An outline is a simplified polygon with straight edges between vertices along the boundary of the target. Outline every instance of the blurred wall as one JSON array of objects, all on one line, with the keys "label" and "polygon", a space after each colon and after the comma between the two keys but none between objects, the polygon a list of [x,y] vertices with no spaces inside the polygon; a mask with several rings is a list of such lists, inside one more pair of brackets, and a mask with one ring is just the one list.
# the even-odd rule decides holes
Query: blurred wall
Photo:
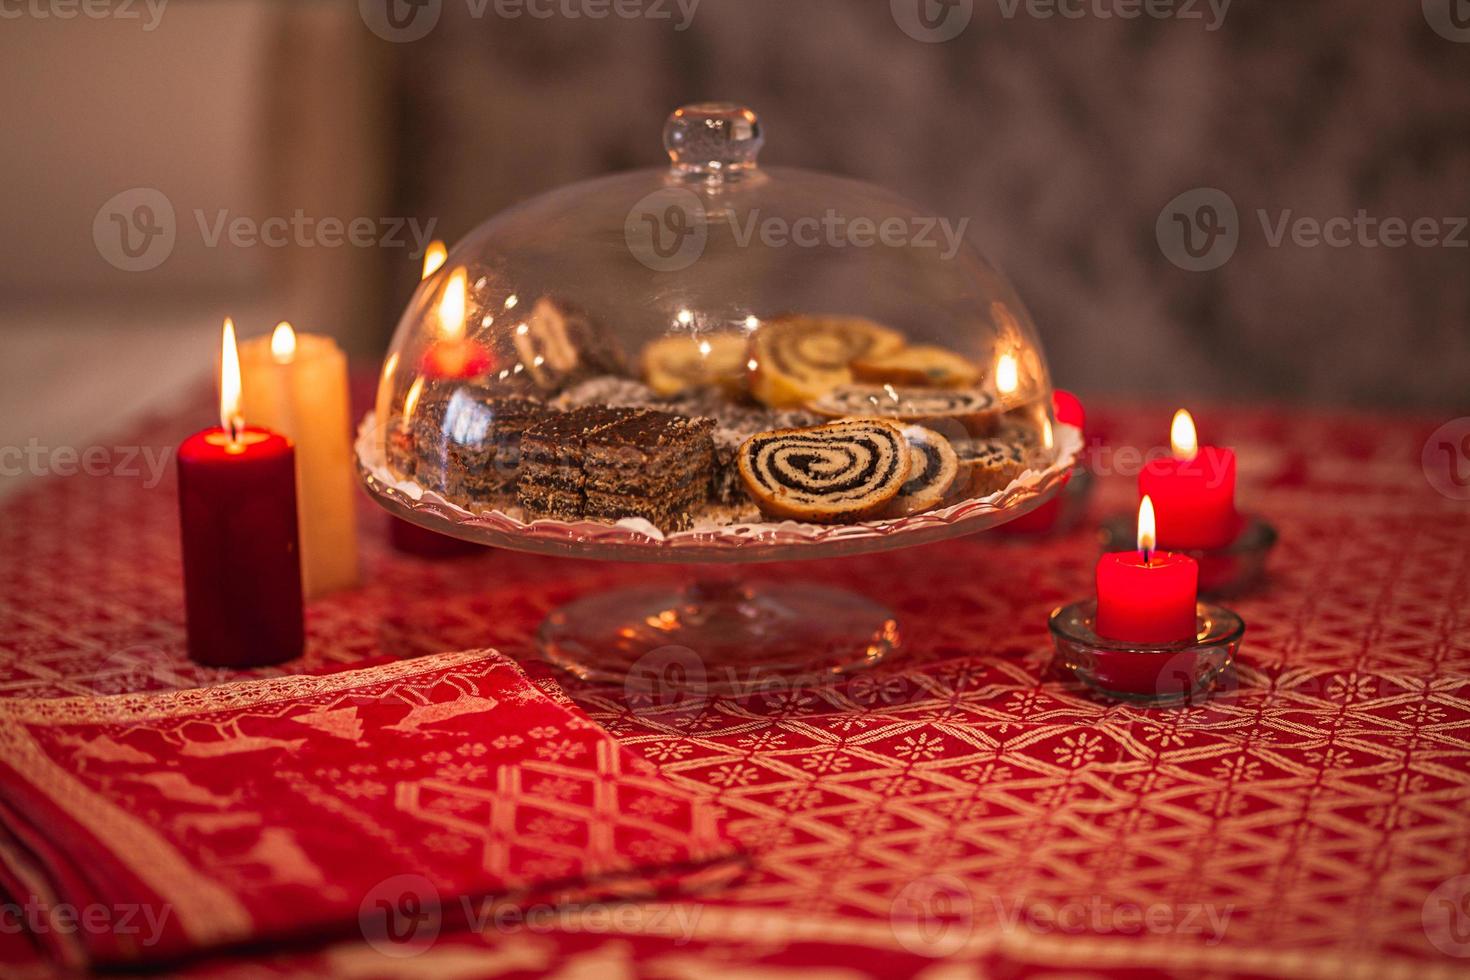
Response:
[{"label": "blurred wall", "polygon": [[[1448,16],[1465,0],[1245,0],[1159,4],[1199,16],[1124,19],[1130,0],[908,0],[861,3],[838,0],[458,0],[318,0],[168,0],[151,30],[145,4],[128,5],[144,20],[51,16],[62,4],[37,0],[0,19],[0,115],[8,143],[0,162],[0,345],[47,343],[55,378],[88,378],[65,339],[88,329],[147,338],[167,324],[213,342],[219,314],[245,311],[244,334],[263,332],[279,317],[337,336],[362,356],[378,355],[417,276],[419,243],[405,227],[396,244],[325,247],[310,238],[279,248],[205,244],[196,217],[307,217],[409,222],[453,240],[490,214],[528,195],[611,170],[664,164],[659,135],[665,113],[682,102],[723,97],[750,103],[766,123],[764,161],[830,170],[892,186],[953,223],[968,217],[970,238],[1012,275],[1040,325],[1059,382],[1092,391],[1470,407],[1470,233],[1454,223],[1470,214],[1470,28]],[[1461,247],[1371,244],[1356,233],[1344,247],[1271,239],[1279,221],[1349,219],[1360,212],[1372,218],[1430,219]],[[1172,203],[1199,218],[1199,188],[1218,188],[1237,210],[1234,254],[1191,272],[1161,235]],[[111,199],[140,187],[162,192],[176,212],[176,239],[165,261],[137,272],[119,268],[115,237],[149,199]],[[13,354],[10,380],[49,381]]]},{"label": "blurred wall", "polygon": [[[16,308],[54,310],[59,319],[79,309],[124,320],[136,310],[199,308],[213,318],[268,298],[275,315],[351,341],[382,308],[377,258],[322,231],[322,221],[384,218],[388,73],[373,61],[377,44],[352,6],[328,3],[289,4],[272,0],[161,0],[81,5],[31,0],[0,6],[0,112],[9,146],[0,157],[0,207],[6,233],[0,239],[0,316]],[[241,326],[249,332],[268,329],[273,322]]]},{"label": "blurred wall", "polygon": [[[266,155],[256,152],[264,129],[260,80],[266,77],[271,11],[259,5],[165,8],[154,29],[140,4],[142,19],[17,17],[0,21],[0,105],[8,146],[0,158],[0,195],[4,201],[5,233],[0,239],[0,281],[9,299],[51,300],[92,295],[240,288],[260,280],[261,255],[225,256],[193,235],[179,236],[169,258],[143,276],[116,267],[99,254],[93,240],[94,217],[109,198],[139,187],[159,191],[190,226],[189,209],[200,204],[251,214],[260,211]],[[156,202],[137,194],[140,205]]]},{"label": "blurred wall", "polygon": [[[308,235],[289,234],[278,248],[258,236],[270,219],[385,216],[385,74],[372,64],[378,46],[351,4],[182,0],[72,3],[29,0],[0,6],[0,305],[0,446],[75,446],[125,424],[131,414],[175,397],[212,374],[224,315],[233,316],[243,337],[263,333],[284,317],[309,330],[333,334],[363,354],[376,355],[390,306],[402,301],[384,294],[378,249],[325,246]],[[17,481],[0,473],[0,494]],[[244,236],[228,229],[244,221]]]},{"label": "blurred wall", "polygon": [[[1013,0],[959,0],[972,17],[958,36],[938,44],[916,40],[898,26],[903,5],[825,0],[703,0],[683,31],[673,3],[671,20],[474,17],[468,6],[446,1],[437,26],[419,41],[388,44],[404,68],[406,111],[398,167],[404,208],[438,216],[451,238],[522,196],[611,169],[663,164],[659,135],[664,114],[682,102],[715,98],[745,101],[766,122],[765,162],[821,168],[891,185],[951,221],[970,216],[971,238],[1013,277],[1042,329],[1057,381],[1087,390],[1470,407],[1470,235],[1454,219],[1470,215],[1470,45],[1438,34],[1420,3],[1367,0],[1234,0],[1218,23],[1205,3],[1189,5],[1202,19],[1105,17],[1128,4],[1097,0],[1066,4],[1080,18],[1031,16],[1056,6]],[[1236,252],[1218,268],[1188,272],[1168,260],[1155,229],[1163,208],[1182,193],[1211,186],[1227,193],[1239,212]],[[1373,246],[1371,235],[1344,247],[1271,242],[1280,219],[1354,217],[1361,208],[1372,218],[1435,218],[1438,234],[1459,247]]]}]

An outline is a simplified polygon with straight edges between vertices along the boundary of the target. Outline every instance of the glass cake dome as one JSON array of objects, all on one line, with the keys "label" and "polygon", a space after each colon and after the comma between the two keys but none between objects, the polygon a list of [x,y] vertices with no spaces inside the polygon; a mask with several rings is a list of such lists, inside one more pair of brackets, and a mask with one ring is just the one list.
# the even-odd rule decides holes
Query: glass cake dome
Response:
[{"label": "glass cake dome", "polygon": [[733,526],[749,544],[761,524],[828,539],[877,534],[981,498],[1001,513],[1023,472],[1044,473],[1056,460],[1050,380],[1032,320],[1005,277],[963,240],[963,226],[869,183],[797,169],[759,165],[764,132],[755,112],[735,103],[700,103],[675,110],[662,131],[671,166],[605,176],[543,194],[489,219],[452,248],[443,264],[421,282],[398,326],[382,372],[370,442],[381,484],[395,483],[469,527],[491,514],[508,533],[549,522],[583,529],[555,536],[563,543],[613,524],[656,543],[684,537],[708,543]]},{"label": "glass cake dome", "polygon": [[764,134],[755,112],[734,103],[703,103],[674,111],[662,132],[671,166],[597,178],[537,197],[486,221],[456,245],[415,291],[384,363],[375,410],[360,428],[356,453],[364,487],[389,512],[424,527],[474,542],[552,554],[627,560],[704,563],[693,587],[640,586],[584,597],[553,612],[541,627],[540,646],[547,659],[584,678],[658,683],[671,672],[708,691],[745,679],[839,674],[875,663],[899,646],[898,621],[873,597],[785,579],[768,587],[735,578],[737,563],[838,556],[918,545],[1000,525],[1042,504],[1065,482],[1082,444],[1078,430],[1055,423],[1047,367],[1031,319],[1006,279],[963,240],[963,226],[877,187],[837,176],[758,165]]}]

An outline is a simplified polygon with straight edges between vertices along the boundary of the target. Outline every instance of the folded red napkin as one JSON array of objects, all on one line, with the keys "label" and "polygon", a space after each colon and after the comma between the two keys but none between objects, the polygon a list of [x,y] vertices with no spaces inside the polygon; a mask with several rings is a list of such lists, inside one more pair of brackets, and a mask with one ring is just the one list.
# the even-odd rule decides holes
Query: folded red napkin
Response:
[{"label": "folded red napkin", "polygon": [[273,678],[163,694],[0,702],[0,882],[9,893],[8,919],[21,918],[38,943],[70,965],[159,962],[226,945],[365,932],[373,942],[425,941],[472,911],[470,899],[491,897],[512,902],[599,898],[705,886],[738,872],[738,855],[709,806],[655,775],[652,765],[628,753],[565,699],[538,689],[511,661],[491,651],[441,655],[324,675]]}]

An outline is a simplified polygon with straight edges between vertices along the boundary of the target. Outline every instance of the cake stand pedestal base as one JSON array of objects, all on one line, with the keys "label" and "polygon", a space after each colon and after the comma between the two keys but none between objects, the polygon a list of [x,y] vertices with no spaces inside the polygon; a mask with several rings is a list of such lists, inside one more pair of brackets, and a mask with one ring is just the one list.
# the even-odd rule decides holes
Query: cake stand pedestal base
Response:
[{"label": "cake stand pedestal base", "polygon": [[686,589],[639,587],[610,591],[574,601],[552,612],[540,628],[539,641],[545,659],[582,679],[626,684],[630,689],[667,693],[744,695],[779,686],[816,683],[876,664],[900,644],[897,623],[889,610],[861,595],[837,589],[798,583],[748,584],[719,578],[701,580]]}]

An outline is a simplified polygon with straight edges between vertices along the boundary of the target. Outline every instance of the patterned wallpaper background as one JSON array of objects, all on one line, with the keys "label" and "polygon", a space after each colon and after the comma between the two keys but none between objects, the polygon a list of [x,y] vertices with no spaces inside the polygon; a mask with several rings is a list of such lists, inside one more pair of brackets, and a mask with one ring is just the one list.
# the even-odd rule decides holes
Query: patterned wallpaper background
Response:
[{"label": "patterned wallpaper background", "polygon": [[[409,213],[433,214],[451,238],[521,197],[610,170],[662,164],[662,118],[679,103],[716,98],[746,102],[767,126],[762,161],[830,170],[891,186],[951,222],[969,217],[969,237],[1012,276],[1041,328],[1057,382],[1080,390],[1470,408],[1470,28],[1470,4],[1462,0],[1175,0],[954,0],[948,8],[933,0],[702,0],[642,0],[640,18],[505,17],[447,0],[437,29],[420,43],[389,45],[399,86],[397,192]],[[966,20],[954,38],[938,43],[910,37],[920,3],[944,31]],[[1185,220],[1196,246],[1222,241],[1199,272],[1179,266]],[[1208,237],[1211,214],[1228,234]]]}]

